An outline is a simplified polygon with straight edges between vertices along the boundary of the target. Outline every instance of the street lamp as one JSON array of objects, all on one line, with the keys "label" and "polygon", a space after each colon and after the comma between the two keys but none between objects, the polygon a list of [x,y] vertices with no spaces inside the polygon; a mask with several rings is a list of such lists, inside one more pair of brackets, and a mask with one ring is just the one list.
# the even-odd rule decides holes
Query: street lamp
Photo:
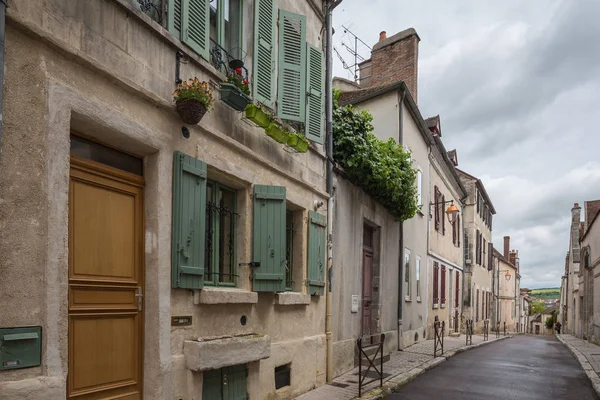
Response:
[{"label": "street lamp", "polygon": [[448,200],[450,201],[438,202],[430,202],[429,207],[430,205],[430,215],[431,213],[431,208],[432,206],[436,207],[440,205],[443,205],[447,203],[450,203],[450,205],[446,210],[445,212],[450,223],[453,224],[456,220],[457,215],[460,213],[459,209],[453,204],[453,200]]}]

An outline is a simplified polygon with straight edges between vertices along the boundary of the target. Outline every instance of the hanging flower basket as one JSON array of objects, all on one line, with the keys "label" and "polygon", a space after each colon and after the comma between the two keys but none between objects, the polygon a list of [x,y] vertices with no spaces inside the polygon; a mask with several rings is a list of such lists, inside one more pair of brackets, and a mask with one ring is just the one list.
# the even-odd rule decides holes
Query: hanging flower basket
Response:
[{"label": "hanging flower basket", "polygon": [[194,125],[200,122],[203,117],[207,111],[206,106],[196,99],[192,98],[188,98],[186,99],[181,99],[176,101],[176,109],[181,119],[185,124]]},{"label": "hanging flower basket", "polygon": [[290,136],[290,133],[277,124],[271,122],[265,130],[266,134],[278,142],[283,144],[287,144]]},{"label": "hanging flower basket", "polygon": [[247,118],[255,123],[259,126],[263,128],[267,128],[271,122],[270,116],[259,107],[251,103],[246,106],[245,110],[245,114]]},{"label": "hanging flower basket", "polygon": [[301,153],[306,153],[309,147],[309,141],[303,136],[297,133],[291,133],[288,140],[287,145]]},{"label": "hanging flower basket", "polygon": [[212,89],[208,86],[207,82],[200,82],[197,77],[179,84],[173,95],[176,106],[176,110],[184,124],[194,125],[198,123],[215,102],[212,96]]},{"label": "hanging flower basket", "polygon": [[238,111],[244,111],[247,105],[251,102],[251,98],[241,91],[238,87],[233,84],[229,83],[222,83],[220,91],[222,101],[234,109]]}]

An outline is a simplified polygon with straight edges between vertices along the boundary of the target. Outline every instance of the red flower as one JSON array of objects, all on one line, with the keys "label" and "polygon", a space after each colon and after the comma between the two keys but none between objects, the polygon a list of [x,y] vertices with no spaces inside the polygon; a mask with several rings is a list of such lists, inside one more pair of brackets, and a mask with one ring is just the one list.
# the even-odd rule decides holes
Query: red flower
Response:
[{"label": "red flower", "polygon": [[242,71],[241,68],[237,68],[236,67],[235,72],[241,75]]},{"label": "red flower", "polygon": [[248,85],[248,80],[244,79],[243,82],[244,85]]}]

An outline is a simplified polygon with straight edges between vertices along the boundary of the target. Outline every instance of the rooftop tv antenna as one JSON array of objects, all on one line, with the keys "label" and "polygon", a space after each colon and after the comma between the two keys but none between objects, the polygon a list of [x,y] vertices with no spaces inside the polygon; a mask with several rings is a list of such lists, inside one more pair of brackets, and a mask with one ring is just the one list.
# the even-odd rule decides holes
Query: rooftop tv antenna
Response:
[{"label": "rooftop tv antenna", "polygon": [[[346,44],[347,43],[342,42],[342,46],[354,57],[354,64],[348,67],[345,62],[342,61],[345,69],[350,70],[354,69],[354,80],[357,84],[359,80],[358,74],[359,70],[359,62],[365,61],[365,58],[359,54],[359,42],[366,47],[370,52],[371,47],[351,31],[346,26],[342,25],[343,30],[344,28],[344,33],[350,34],[354,42],[354,47],[352,48]],[[341,60],[341,57],[336,49],[336,52]],[[368,77],[362,77],[363,79]]]}]

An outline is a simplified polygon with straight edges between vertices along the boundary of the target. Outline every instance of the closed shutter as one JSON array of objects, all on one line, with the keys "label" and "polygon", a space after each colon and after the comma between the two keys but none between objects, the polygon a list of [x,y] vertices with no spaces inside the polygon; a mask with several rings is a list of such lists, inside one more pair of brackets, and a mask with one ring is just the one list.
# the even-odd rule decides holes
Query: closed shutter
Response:
[{"label": "closed shutter", "polygon": [[253,97],[267,107],[274,108],[275,56],[275,41],[276,35],[275,31],[276,13],[275,0],[255,0],[254,9],[254,46],[253,69],[254,82],[253,83]]},{"label": "closed shutter", "polygon": [[438,262],[434,262],[433,267],[433,304],[438,304],[439,301],[438,286],[439,279],[438,281],[439,270]]},{"label": "closed shutter", "polygon": [[277,106],[277,114],[280,118],[302,122],[305,122],[305,113],[306,101],[305,97],[306,63],[306,16],[295,14],[283,10],[279,10],[279,32],[278,55],[278,83]]},{"label": "closed shutter", "polygon": [[480,246],[480,235],[478,229],[476,232],[476,264],[480,265],[480,252],[479,254]]},{"label": "closed shutter", "polygon": [[475,315],[476,323],[479,319],[479,289],[477,289],[476,294],[476,311]]},{"label": "closed shutter", "polygon": [[493,268],[493,243],[488,243],[488,271],[491,271]]},{"label": "closed shutter", "polygon": [[460,247],[461,243],[461,226],[460,215],[457,215],[456,220],[456,231],[457,247]]},{"label": "closed shutter", "polygon": [[439,201],[439,190],[437,186],[434,186],[434,213],[435,229],[439,231],[439,221],[440,217],[438,201]]},{"label": "closed shutter", "polygon": [[210,24],[210,13],[209,0],[181,0],[182,16],[181,20],[182,24],[182,41],[189,46],[201,56],[205,59],[209,61],[209,56],[210,40],[209,36]]},{"label": "closed shutter", "polygon": [[456,245],[457,233],[457,225],[458,219],[455,219],[454,223],[452,227],[452,236],[453,244]]},{"label": "closed shutter", "polygon": [[440,215],[442,227],[442,234],[445,235],[445,223],[446,219],[444,213],[445,215],[445,195],[442,195],[441,198],[441,208]]},{"label": "closed shutter", "polygon": [[324,86],[325,74],[324,69],[325,65],[323,52],[317,47],[307,44],[307,64],[306,68],[307,74],[306,85],[307,83],[306,92],[307,97],[306,102],[306,120],[305,133],[307,138],[322,145],[324,141],[324,121],[325,91]]},{"label": "closed shutter", "polygon": [[206,208],[206,163],[180,152],[175,152],[174,156],[173,177],[173,221],[172,244],[172,287],[179,288],[198,289],[203,287],[204,279],[204,263]]},{"label": "closed shutter", "polygon": [[459,306],[459,297],[460,285],[459,287],[460,281],[460,275],[459,271],[456,271],[455,292],[455,307],[458,308]]},{"label": "closed shutter", "polygon": [[181,30],[182,8],[182,0],[171,0],[167,2],[167,27],[170,33],[177,38],[181,40]]},{"label": "closed shutter", "polygon": [[[248,399],[247,390],[247,369],[246,365],[237,365],[223,368],[223,400],[244,400]],[[207,397],[207,399],[212,399],[212,397]]]},{"label": "closed shutter", "polygon": [[442,264],[441,269],[441,304],[446,304],[446,266]]},{"label": "closed shutter", "polygon": [[326,216],[310,211],[309,216],[310,222],[309,229],[308,268],[308,276],[307,283],[309,295],[324,295],[325,279],[326,244],[326,232],[327,220]]},{"label": "closed shutter", "polygon": [[203,371],[202,396],[203,399],[223,399],[222,388],[222,383],[221,368],[216,370]]},{"label": "closed shutter", "polygon": [[253,291],[271,291],[276,292],[285,290],[285,278],[286,256],[285,250],[286,226],[285,214],[286,210],[286,187],[255,185],[254,190],[254,198],[253,261],[260,262],[260,267],[253,268]]}]

